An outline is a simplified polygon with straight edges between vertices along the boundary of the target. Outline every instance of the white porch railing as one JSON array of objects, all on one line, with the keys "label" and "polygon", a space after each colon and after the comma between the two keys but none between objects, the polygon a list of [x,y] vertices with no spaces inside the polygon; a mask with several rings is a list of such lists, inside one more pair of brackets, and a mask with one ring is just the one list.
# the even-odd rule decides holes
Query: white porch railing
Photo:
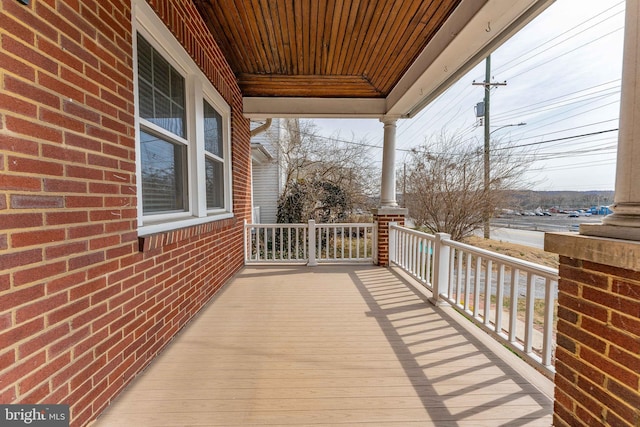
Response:
[{"label": "white porch railing", "polygon": [[245,240],[245,264],[273,263],[306,264],[313,267],[319,263],[373,263],[376,258],[376,225],[371,223],[347,223],[317,224],[312,219],[306,224],[245,224],[244,230]]},{"label": "white porch railing", "polygon": [[389,235],[389,254],[390,264],[396,265],[412,276],[432,292],[434,304],[449,304],[485,329],[513,350],[538,366],[549,376],[553,376],[554,344],[556,305],[558,274],[557,270],[450,240],[449,235],[442,233],[431,235],[391,224]]}]

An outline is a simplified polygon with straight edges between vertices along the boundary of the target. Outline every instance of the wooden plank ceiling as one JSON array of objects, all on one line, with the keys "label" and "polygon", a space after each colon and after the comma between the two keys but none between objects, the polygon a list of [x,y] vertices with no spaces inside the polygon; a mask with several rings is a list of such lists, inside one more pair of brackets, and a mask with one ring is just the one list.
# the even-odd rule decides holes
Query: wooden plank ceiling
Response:
[{"label": "wooden plank ceiling", "polygon": [[380,98],[385,98],[462,0],[193,0],[237,76],[244,97]]}]

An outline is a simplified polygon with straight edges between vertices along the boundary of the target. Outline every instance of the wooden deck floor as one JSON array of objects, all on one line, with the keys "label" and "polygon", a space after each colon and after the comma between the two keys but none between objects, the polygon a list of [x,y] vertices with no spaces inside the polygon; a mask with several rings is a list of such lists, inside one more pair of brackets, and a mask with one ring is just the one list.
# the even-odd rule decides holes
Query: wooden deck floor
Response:
[{"label": "wooden deck floor", "polygon": [[395,270],[371,266],[270,267],[245,267],[143,374],[138,377],[95,423],[93,427],[154,426],[344,425],[395,426],[550,426],[551,422],[553,384],[449,308],[433,307]]}]

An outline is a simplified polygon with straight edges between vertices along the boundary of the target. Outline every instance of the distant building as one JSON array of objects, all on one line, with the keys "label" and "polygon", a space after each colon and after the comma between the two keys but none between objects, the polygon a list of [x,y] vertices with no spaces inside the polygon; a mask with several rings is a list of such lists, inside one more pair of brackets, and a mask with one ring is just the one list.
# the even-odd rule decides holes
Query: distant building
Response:
[{"label": "distant building", "polygon": [[[281,119],[273,119],[270,127],[265,131],[251,138],[252,165],[253,223],[276,223],[278,199],[283,187],[283,179],[280,169],[280,154],[277,142],[281,135]],[[250,128],[255,129],[263,123],[253,121]]]}]

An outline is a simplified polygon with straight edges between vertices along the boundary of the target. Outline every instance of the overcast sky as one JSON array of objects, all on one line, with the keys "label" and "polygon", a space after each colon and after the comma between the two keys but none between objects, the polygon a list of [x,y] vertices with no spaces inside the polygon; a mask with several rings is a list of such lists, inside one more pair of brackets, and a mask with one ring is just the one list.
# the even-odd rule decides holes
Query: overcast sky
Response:
[{"label": "overcast sky", "polygon": [[[536,150],[536,158],[526,179],[534,183],[537,190],[613,190],[614,186],[624,19],[624,0],[557,0],[547,10],[491,55],[492,81],[507,82],[491,91],[491,123],[492,137],[510,141],[515,145],[524,145]],[[471,83],[484,81],[486,65],[484,61],[411,120],[398,120],[396,161],[401,165],[407,150],[442,132],[463,137],[468,144],[482,146],[483,130],[474,114],[474,106],[483,99],[483,88]],[[315,120],[321,134],[347,140],[364,141],[370,145],[382,146],[383,125],[377,120]],[[373,162],[381,163],[381,149],[370,148],[369,152]],[[524,122],[526,126],[499,127]]]}]

